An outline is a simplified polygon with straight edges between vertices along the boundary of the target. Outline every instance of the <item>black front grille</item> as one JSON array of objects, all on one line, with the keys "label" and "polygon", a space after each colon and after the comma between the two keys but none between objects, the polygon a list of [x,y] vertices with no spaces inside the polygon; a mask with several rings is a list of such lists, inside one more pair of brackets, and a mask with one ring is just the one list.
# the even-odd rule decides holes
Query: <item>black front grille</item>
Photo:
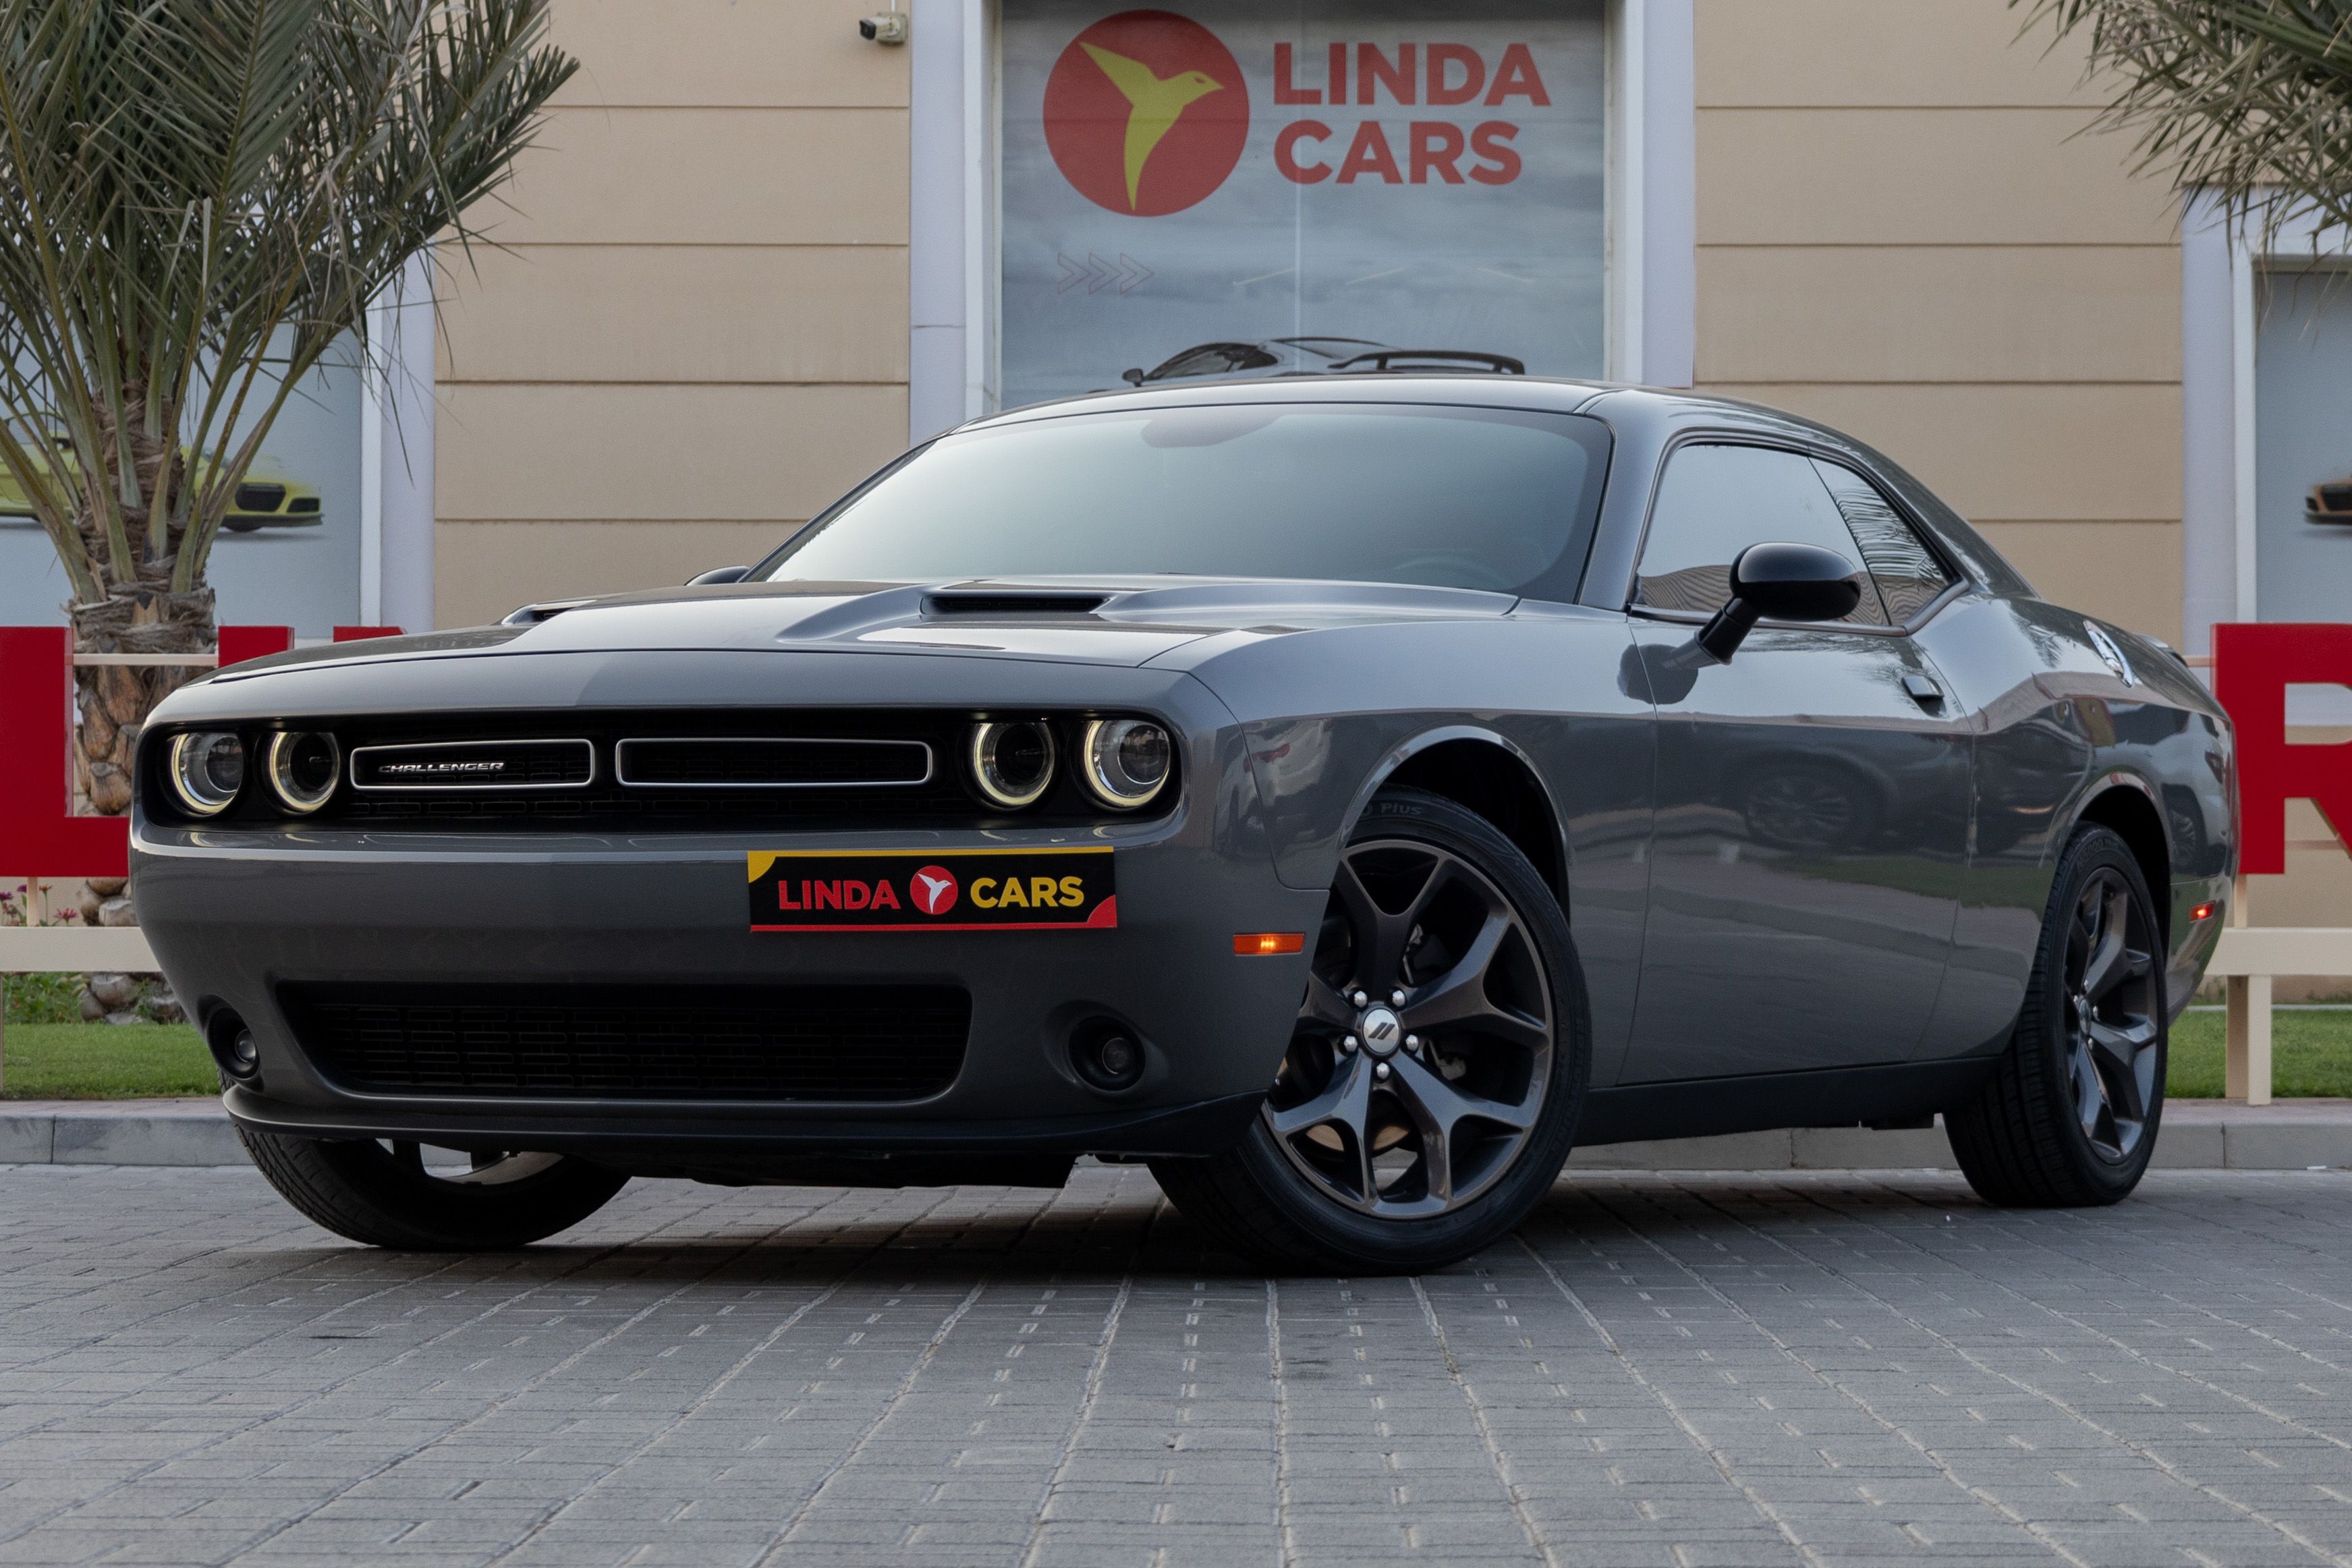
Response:
[{"label": "black front grille", "polygon": [[322,1078],[359,1092],[437,1097],[802,1101],[908,1101],[942,1092],[961,1070],[971,1018],[970,994],[959,988],[908,985],[800,986],[465,984],[289,984],[278,994],[299,1043]]},{"label": "black front grille", "polygon": [[[1070,761],[1081,754],[1085,715],[1055,718],[1061,765],[1053,790],[1034,807],[1012,814],[986,804],[971,785],[967,754],[976,713],[948,710],[834,708],[818,710],[594,710],[304,717],[302,726],[333,733],[348,760],[345,779],[320,810],[301,819],[304,830],[332,826],[438,835],[539,833],[619,835],[929,829],[985,830],[1010,826],[1060,826],[1100,823],[1108,815],[1086,795]],[[210,826],[283,826],[287,820],[267,790],[252,783]],[[162,734],[140,750],[145,801],[162,817],[175,816]],[[265,746],[272,729],[257,721],[243,730],[250,756]],[[1142,817],[1158,817],[1179,804],[1171,788]]]},{"label": "black front grille", "polygon": [[362,746],[353,751],[350,781],[361,790],[385,791],[458,790],[470,792],[583,787],[594,776],[594,746],[586,739],[532,739]]},{"label": "black front grille", "polygon": [[929,781],[933,770],[931,749],[921,742],[741,737],[734,738],[627,738],[616,746],[616,774],[624,785],[639,786],[793,788],[835,785],[917,785]]},{"label": "black front grille", "polygon": [[235,503],[237,510],[245,511],[274,512],[283,504],[287,491],[285,485],[266,483],[245,483],[238,486],[235,493]]}]

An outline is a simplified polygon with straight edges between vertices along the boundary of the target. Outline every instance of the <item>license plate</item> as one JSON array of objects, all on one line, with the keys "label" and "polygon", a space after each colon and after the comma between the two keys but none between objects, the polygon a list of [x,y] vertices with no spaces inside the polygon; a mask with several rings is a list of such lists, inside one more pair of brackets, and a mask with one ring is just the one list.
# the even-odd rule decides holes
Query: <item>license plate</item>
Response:
[{"label": "license plate", "polygon": [[752,852],[748,858],[751,928],[756,931],[1013,931],[1110,929],[1118,926],[1113,851],[1108,847],[971,851]]}]

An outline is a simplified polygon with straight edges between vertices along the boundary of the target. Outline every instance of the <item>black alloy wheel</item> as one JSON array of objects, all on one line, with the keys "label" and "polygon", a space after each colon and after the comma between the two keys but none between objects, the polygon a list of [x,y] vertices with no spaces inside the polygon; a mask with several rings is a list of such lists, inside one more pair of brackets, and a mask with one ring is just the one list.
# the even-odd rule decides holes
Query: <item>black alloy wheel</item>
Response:
[{"label": "black alloy wheel", "polygon": [[2103,826],[2079,827],[2060,858],[2022,1009],[2009,1045],[1980,1089],[1945,1115],[1952,1149],[1971,1186],[1990,1203],[2021,1206],[2087,1206],[2116,1203],[2136,1188],[2153,1153],[2160,1126],[2167,1062],[2168,1014],[2161,929],[2140,865],[2121,837]]},{"label": "black alloy wheel", "polygon": [[1363,1273],[1407,1271],[1454,1262],[1503,1236],[1539,1202],[1567,1158],[1589,1073],[1589,1022],[1580,969],[1559,903],[1523,853],[1490,824],[1449,800],[1399,789],[1376,798],[1343,851],[1291,1037],[1257,1122],[1234,1151],[1209,1160],[1156,1160],[1153,1172],[1185,1215],[1255,1261],[1284,1271],[1309,1268]]},{"label": "black alloy wheel", "polygon": [[2145,905],[2113,868],[2101,868],[2083,888],[2068,927],[2064,964],[2067,1068],[2078,1121],[2094,1152],[2115,1162],[2130,1157],[2146,1133],[2150,1107],[2156,1102],[2161,1005],[2155,955],[2158,946]]},{"label": "black alloy wheel", "polygon": [[1412,839],[1371,839],[1351,845],[1343,856],[1289,1053],[1262,1114],[1266,1126],[1298,1171],[1336,1201],[1369,1215],[1401,1218],[1442,1214],[1475,1199],[1509,1168],[1538,1121],[1552,1066],[1556,1008],[1524,921],[1495,882],[1457,853]]}]

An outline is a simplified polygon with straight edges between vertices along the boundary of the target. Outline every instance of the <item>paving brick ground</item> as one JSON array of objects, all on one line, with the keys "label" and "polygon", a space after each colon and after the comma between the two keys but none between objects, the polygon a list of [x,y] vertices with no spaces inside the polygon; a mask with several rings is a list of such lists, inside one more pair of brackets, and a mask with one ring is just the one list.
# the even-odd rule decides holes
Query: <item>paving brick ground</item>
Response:
[{"label": "paving brick ground", "polygon": [[642,1182],[578,1232],[523,1255],[433,1258],[341,1247],[292,1215],[248,1170],[0,1169],[0,1563],[1086,1565],[1532,1563],[1601,1564],[2352,1564],[2352,1173],[2158,1173],[2137,1202],[2100,1214],[1990,1212],[1945,1174],[1578,1174],[1510,1245],[1424,1279],[1262,1279],[1206,1250],[1140,1171],[1087,1168],[1065,1193],[732,1191]]}]

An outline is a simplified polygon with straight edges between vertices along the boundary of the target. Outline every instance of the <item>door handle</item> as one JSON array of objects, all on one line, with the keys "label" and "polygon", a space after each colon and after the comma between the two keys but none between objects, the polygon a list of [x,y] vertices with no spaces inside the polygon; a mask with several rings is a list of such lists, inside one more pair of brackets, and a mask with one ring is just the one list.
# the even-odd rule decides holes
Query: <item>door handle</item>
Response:
[{"label": "door handle", "polygon": [[1939,684],[1931,677],[1916,673],[1905,676],[1902,682],[1904,689],[1922,708],[1932,711],[1940,710],[1945,701],[1945,693]]}]

